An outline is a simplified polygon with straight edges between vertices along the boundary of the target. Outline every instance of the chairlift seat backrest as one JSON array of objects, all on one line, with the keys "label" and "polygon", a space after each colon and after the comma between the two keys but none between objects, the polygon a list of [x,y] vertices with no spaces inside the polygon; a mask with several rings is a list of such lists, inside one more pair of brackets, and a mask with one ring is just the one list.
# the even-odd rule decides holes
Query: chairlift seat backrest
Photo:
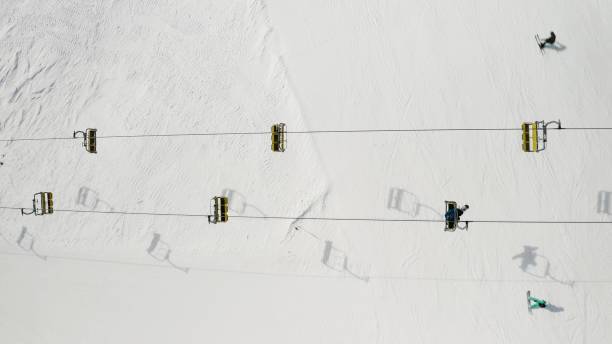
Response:
[{"label": "chairlift seat backrest", "polygon": [[521,124],[522,132],[522,145],[523,151],[528,152],[537,152],[543,149],[539,144],[539,141],[541,141],[538,130],[541,129],[538,121],[533,123],[527,122]]},{"label": "chairlift seat backrest", "polygon": [[227,222],[229,218],[228,213],[229,206],[229,202],[228,197],[216,196],[211,200],[213,208],[213,212],[211,216],[209,216],[209,223]]},{"label": "chairlift seat backrest", "polygon": [[47,214],[51,214],[54,212],[53,201],[53,194],[50,192],[46,192],[45,194],[46,204],[46,208],[47,206],[46,212]]},{"label": "chairlift seat backrest", "polygon": [[89,128],[87,129],[86,130],[86,135],[85,142],[86,150],[91,153],[97,153],[96,146],[97,139],[96,136],[97,129]]},{"label": "chairlift seat backrest", "polygon": [[40,192],[34,195],[34,200],[33,209],[35,215],[39,215],[52,214],[54,210],[53,205],[53,196],[52,192]]},{"label": "chairlift seat backrest", "polygon": [[220,221],[223,222],[227,222],[228,220],[228,208],[229,210],[228,203],[228,198],[226,197],[219,197],[220,203]]},{"label": "chairlift seat backrest", "polygon": [[92,153],[97,153],[96,143],[97,141],[97,129],[91,128],[87,128],[84,132],[82,131],[74,131],[73,133],[73,137],[77,139],[77,135],[82,134],[83,136],[83,145],[86,149],[87,152]]},{"label": "chairlift seat backrest", "polygon": [[530,152],[530,123],[522,123],[521,128],[522,126],[522,145],[523,151],[528,152]]},{"label": "chairlift seat backrest", "polygon": [[552,122],[546,123],[543,121],[535,121],[533,122],[526,122],[522,123],[521,127],[522,131],[522,148],[524,152],[538,152],[543,151],[546,147],[546,126],[551,123],[561,123],[559,122]]},{"label": "chairlift seat backrest", "polygon": [[284,123],[280,123],[278,124],[274,124],[271,128],[271,134],[272,146],[271,144],[272,151],[279,152],[285,152],[286,135],[286,131],[285,127],[286,127]]}]

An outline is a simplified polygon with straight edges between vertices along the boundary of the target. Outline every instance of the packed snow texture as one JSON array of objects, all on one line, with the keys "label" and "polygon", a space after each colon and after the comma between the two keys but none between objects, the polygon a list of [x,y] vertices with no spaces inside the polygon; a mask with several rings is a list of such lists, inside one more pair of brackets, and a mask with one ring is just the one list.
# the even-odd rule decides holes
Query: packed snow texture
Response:
[{"label": "packed snow texture", "polygon": [[[462,219],[612,221],[612,137],[609,131],[550,131],[547,150],[539,153],[522,153],[519,131],[328,134],[289,134],[286,153],[270,152],[270,135],[183,136],[98,139],[98,154],[88,154],[77,140],[0,142],[0,207],[28,207],[34,192],[53,191],[57,210],[208,214],[210,197],[226,194],[230,199],[230,222],[210,225],[205,218],[60,212],[47,216],[21,216],[18,210],[0,210],[0,342],[13,343],[612,343],[612,225],[471,224],[469,231],[444,232],[442,223],[418,223],[311,221],[300,217],[355,217],[442,220],[445,199],[471,206]],[[117,135],[269,131],[271,123],[286,122],[289,130],[461,128],[518,128],[523,121],[560,119],[565,127],[612,127],[612,1],[377,1],[217,0],[37,1],[7,0],[0,2],[0,139],[70,137],[73,131],[96,127],[100,136]],[[525,291],[550,302],[553,307],[527,312]],[[554,29],[559,43],[540,52],[533,35],[545,36]],[[232,215],[289,217],[296,220],[232,219]]]}]

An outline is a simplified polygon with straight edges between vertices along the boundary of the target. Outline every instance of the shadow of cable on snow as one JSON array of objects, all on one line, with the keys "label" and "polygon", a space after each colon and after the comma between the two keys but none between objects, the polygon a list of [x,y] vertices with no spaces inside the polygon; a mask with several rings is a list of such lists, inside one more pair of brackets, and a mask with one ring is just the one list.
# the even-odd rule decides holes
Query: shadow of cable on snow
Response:
[{"label": "shadow of cable on snow", "polygon": [[[517,279],[493,279],[471,278],[428,277],[401,275],[370,275],[367,279],[386,280],[393,280],[410,281],[430,283],[433,282],[464,283],[474,283],[478,284],[489,283],[513,283],[522,284],[533,282],[533,280]],[[342,279],[355,278],[354,276],[346,275],[329,275],[275,272],[261,271],[253,271],[233,269],[224,269],[200,267],[190,267],[188,271],[198,271],[208,273],[236,274],[276,278],[294,278],[317,279]],[[74,261],[101,264],[110,264],[142,267],[147,268],[170,269],[175,269],[177,268],[169,265],[153,264],[115,260],[49,255],[47,255],[47,261],[53,260]],[[584,284],[601,284],[612,285],[612,279],[606,280],[576,280],[575,283]],[[18,257],[32,257],[27,253],[12,252],[0,251],[0,255]],[[557,282],[549,280],[543,280],[538,283],[557,283]]]},{"label": "shadow of cable on snow", "polygon": [[[512,257],[512,259],[520,259],[521,263],[519,267],[522,271],[532,276],[542,279],[548,279],[557,283],[573,287],[575,281],[569,280],[563,280],[556,277],[550,272],[551,265],[550,261],[547,257],[537,253],[538,247],[525,245],[524,244],[522,252]],[[542,265],[538,265],[538,261],[544,262],[544,266],[538,270],[538,267],[542,267]]]},{"label": "shadow of cable on snow", "polygon": [[612,192],[608,191],[603,191],[603,190],[598,192],[597,203],[597,213],[600,214],[612,215],[612,205],[611,207],[612,199]]},{"label": "shadow of cable on snow", "polygon": [[189,268],[176,265],[170,258],[172,251],[169,245],[165,242],[161,240],[161,235],[157,233],[154,233],[151,243],[147,249],[147,253],[151,256],[158,261],[163,262],[167,262],[172,267],[185,273],[189,273]]},{"label": "shadow of cable on snow", "polygon": [[417,217],[422,211],[424,209],[435,215],[436,218],[443,218],[443,214],[439,213],[437,210],[430,206],[419,202],[418,197],[413,193],[401,188],[396,187],[392,187],[389,191],[387,202],[387,209],[391,209],[406,214],[411,217]]},{"label": "shadow of cable on snow", "polygon": [[326,191],[306,207],[307,208],[301,212],[289,225],[289,227],[285,236],[281,243],[285,243],[293,239],[297,231],[298,231],[302,228],[298,225],[301,223],[301,219],[305,217],[313,212],[318,212],[322,213],[325,211],[327,198],[331,190],[326,189]]}]

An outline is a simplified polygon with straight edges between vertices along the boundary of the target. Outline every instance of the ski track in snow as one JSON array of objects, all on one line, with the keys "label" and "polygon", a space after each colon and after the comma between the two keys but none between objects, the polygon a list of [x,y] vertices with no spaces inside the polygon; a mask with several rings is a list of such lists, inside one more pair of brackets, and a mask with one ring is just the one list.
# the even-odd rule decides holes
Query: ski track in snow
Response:
[{"label": "ski track in snow", "polygon": [[[169,125],[168,121],[161,120],[161,126],[153,128],[149,119],[153,110],[150,106],[144,105],[144,111],[138,110],[137,106],[129,105],[133,100],[139,102],[151,92],[158,88],[156,80],[160,78],[154,74],[146,79],[139,77],[138,67],[134,65],[135,71],[127,74],[126,82],[129,86],[133,80],[141,80],[141,85],[133,85],[135,92],[129,91],[130,99],[122,96],[109,86],[116,83],[118,74],[112,70],[129,71],[129,67],[121,64],[108,68],[109,64],[116,60],[121,52],[111,45],[108,36],[119,43],[124,40],[122,36],[133,37],[135,32],[146,37],[149,30],[144,22],[139,22],[138,16],[133,16],[136,12],[149,12],[145,8],[137,6],[132,7],[128,5],[129,11],[135,20],[128,25],[121,17],[113,19],[112,15],[102,14],[100,20],[92,23],[94,33],[93,40],[86,38],[85,46],[66,46],[71,52],[73,61],[65,61],[66,53],[60,53],[64,62],[59,63],[55,60],[32,71],[32,64],[29,60],[35,49],[45,49],[39,47],[42,43],[37,42],[25,50],[18,50],[14,55],[13,64],[2,65],[3,77],[0,91],[2,102],[14,105],[15,110],[10,111],[2,124],[2,128],[9,128],[12,137],[29,137],[37,135],[48,136],[65,136],[74,127],[78,128],[74,123],[85,123],[89,126],[98,126],[100,131],[108,130],[109,134],[120,134],[121,127],[116,125],[122,123],[111,115],[112,124],[104,126],[103,114],[110,112],[127,114],[123,130],[128,133],[139,133],[143,128],[148,132],[178,132],[190,130],[176,130],[176,125]],[[170,201],[167,196],[172,193],[185,195],[185,189],[173,187],[173,183],[158,184],[160,177],[167,173],[167,167],[154,162],[176,160],[170,157],[180,156],[180,152],[185,152],[185,144],[190,144],[189,139],[179,143],[161,139],[167,149],[140,149],[151,147],[140,142],[129,143],[132,149],[126,150],[111,140],[101,141],[101,154],[116,159],[120,156],[111,152],[122,152],[131,162],[123,166],[130,166],[133,172],[125,174],[125,182],[111,182],[110,188],[119,191],[110,194],[106,192],[104,197],[112,203],[114,209],[126,209],[136,199],[149,199],[149,204],[140,202],[139,210],[164,209],[175,206],[176,199]],[[243,21],[246,25],[247,35],[253,35],[260,38],[253,40],[253,58],[248,63],[266,66],[262,71],[268,70],[264,80],[270,85],[260,88],[266,107],[274,106],[276,110],[268,113],[259,104],[253,111],[259,119],[246,117],[244,122],[259,129],[268,127],[272,121],[283,120],[294,125],[293,129],[298,130],[300,121],[294,114],[284,118],[287,115],[274,114],[278,112],[296,111],[291,106],[291,94],[285,91],[287,82],[281,60],[266,48],[269,43],[272,30],[266,25],[261,2],[252,2],[245,13],[239,14],[240,6],[235,6],[236,14],[220,26],[228,26],[240,29],[238,22]],[[143,224],[142,219],[134,220],[119,216],[120,220],[96,222],[101,226],[96,226],[93,217],[79,223],[88,224],[85,231],[77,226],[69,229],[56,228],[52,225],[48,226],[43,238],[43,244],[51,245],[45,248],[50,251],[54,250],[53,246],[75,248],[81,245],[85,247],[95,247],[103,251],[115,246],[121,248],[144,246],[148,236],[147,232],[156,229],[147,224],[143,226],[148,230],[142,231]],[[24,164],[12,168],[24,169],[22,180],[30,179],[38,174],[37,169],[47,169],[73,154],[80,152],[75,149],[65,152],[68,145],[58,142],[64,152],[52,149],[55,143],[47,145],[47,151],[55,157],[52,161],[46,161],[35,170],[28,169],[40,155],[32,154],[23,158]],[[172,68],[173,60],[182,60],[181,63],[193,64],[179,54],[172,56],[158,49],[151,57],[151,61],[160,60],[165,64],[170,63],[170,81],[175,84],[195,88],[200,81],[192,76],[188,76],[182,71]],[[253,144],[259,145],[266,140],[251,140],[247,146],[243,138],[228,137],[225,143],[218,139],[213,139],[204,146],[220,146],[223,150],[233,146],[237,148],[234,155],[239,159],[247,159],[247,154],[251,154]],[[76,184],[93,185],[97,184],[95,171],[104,165],[95,165],[91,171],[84,165],[93,163],[91,157],[79,157],[78,164],[72,164],[69,174],[74,178],[82,180]],[[261,175],[270,175],[275,182],[270,189],[270,194],[277,194],[284,188],[278,188],[283,184],[274,176],[280,165],[271,162],[269,157],[262,159],[258,157],[266,171]],[[307,165],[298,164],[315,183],[310,183],[309,192],[316,196],[318,187],[325,179],[316,177],[316,172],[306,172],[317,169],[316,161]],[[55,182],[55,188],[68,182],[74,186],[67,189],[68,194],[62,193],[56,206],[66,208],[81,207],[71,201],[69,194],[77,194],[74,190],[75,180],[69,179],[59,185]],[[198,180],[186,168],[175,165],[170,167],[174,180]],[[272,211],[278,211],[282,214],[299,214],[300,204],[308,209],[307,195],[294,206],[290,204]],[[41,27],[56,26],[61,30],[62,24],[72,28],[73,23],[43,16]],[[83,79],[74,78],[67,74],[68,79],[60,78],[64,71],[56,71],[58,64],[64,70],[69,68],[83,71],[87,77]],[[309,160],[307,139],[302,145],[298,140],[292,149],[302,152],[300,159]],[[231,242],[235,237],[225,239],[221,236],[216,239],[220,244],[216,250],[221,252],[231,250]],[[178,37],[180,29],[175,27],[172,31],[161,31],[161,37],[168,36],[170,40],[180,41],[189,36]],[[209,126],[195,125],[208,131],[218,131],[226,121],[211,120]],[[236,58],[246,58],[247,50],[236,54],[231,50],[227,50],[229,64],[236,64]],[[99,99],[107,99],[114,94],[119,97],[117,108],[111,108]],[[285,184],[292,179],[286,170],[280,173],[280,180],[285,180],[284,189],[288,189],[292,183]],[[219,158],[217,150],[205,149],[210,158],[202,158],[202,161]],[[125,10],[125,5],[112,4],[106,11],[114,12]],[[23,204],[23,197],[5,198],[6,203]],[[112,222],[119,223],[120,227],[110,231],[106,230],[105,226]],[[125,190],[135,190],[131,197],[124,198],[124,193],[116,189],[118,187]],[[49,86],[40,88],[31,86],[39,79],[43,82],[47,82]],[[84,70],[79,66],[93,63],[95,67],[94,71]],[[57,108],[57,98],[65,98],[64,107]],[[243,184],[244,190],[252,191],[254,183]],[[219,176],[227,175],[212,174],[212,181],[221,182]],[[249,41],[247,38],[230,38],[242,45],[241,40]],[[221,91],[230,84],[221,79]],[[194,242],[193,235],[182,238],[188,242]],[[221,65],[214,69],[222,72],[228,68]],[[204,201],[199,211],[206,211],[208,207]],[[108,187],[98,186],[95,192],[99,193]],[[185,251],[194,256],[194,251],[185,246]],[[128,54],[138,54],[134,49],[127,49]],[[128,201],[117,203],[116,197],[123,198]],[[47,181],[41,181],[46,188],[52,187]],[[196,51],[196,58],[209,59],[206,55],[198,56]],[[50,103],[51,107],[33,106]],[[216,192],[213,186],[208,193],[212,195]],[[87,95],[81,100],[76,99],[80,94]],[[270,238],[271,227],[264,236]],[[221,60],[212,60],[213,63],[226,63]],[[169,105],[170,112],[176,114],[173,110],[174,105]],[[201,172],[208,166],[201,166],[197,169]],[[76,92],[82,87],[89,92]],[[126,231],[139,234],[126,236]],[[76,52],[79,48],[85,51],[80,55]],[[193,111],[182,107],[186,114]],[[281,102],[288,102],[289,107],[283,106]],[[283,159],[283,156],[277,155],[272,158]],[[246,252],[236,246],[237,252]],[[26,96],[26,92],[31,92],[34,96]],[[268,245],[263,242],[259,250]],[[35,115],[28,108],[37,110]],[[106,10],[98,10],[97,16]],[[193,91],[187,90],[187,94],[194,94]],[[62,109],[68,107],[68,111],[64,113]],[[14,37],[16,45],[19,37]],[[130,185],[129,189],[120,185]],[[113,21],[117,23],[116,27],[112,26]],[[83,16],[81,12],[74,17]],[[298,187],[300,182],[292,184]],[[273,88],[266,92],[266,87]],[[55,127],[57,135],[53,135]],[[175,93],[171,87],[170,93]],[[35,185],[31,190],[37,190]],[[222,234],[212,234],[217,237]],[[188,151],[192,155],[193,149]],[[76,75],[75,70],[70,71]],[[187,117],[189,122],[194,122]],[[176,46],[176,42],[170,44]],[[185,205],[185,201],[179,203]],[[230,76],[235,73],[231,71]]]}]

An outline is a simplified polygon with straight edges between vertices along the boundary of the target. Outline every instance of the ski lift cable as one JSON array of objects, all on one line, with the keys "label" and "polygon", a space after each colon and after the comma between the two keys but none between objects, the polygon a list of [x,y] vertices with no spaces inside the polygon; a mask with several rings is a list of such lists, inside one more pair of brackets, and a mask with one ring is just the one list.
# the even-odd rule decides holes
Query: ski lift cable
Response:
[{"label": "ski lift cable", "polygon": [[[230,215],[231,218],[271,220],[293,220],[330,221],[376,222],[413,222],[436,223],[444,223],[446,220],[426,219],[403,219],[381,218],[338,217],[307,217],[275,216]],[[121,211],[84,210],[72,209],[55,209],[54,212],[104,214],[154,216],[191,217],[209,217],[211,214],[185,213],[171,213],[149,212]],[[612,224],[612,221],[594,221],[546,220],[483,220],[475,219],[473,220],[461,220],[458,222],[471,223],[497,223],[520,224]],[[9,210],[21,210],[21,207],[12,207],[0,206],[0,209]]]},{"label": "ski lift cable", "polygon": [[[335,130],[305,130],[287,131],[286,134],[335,134],[366,133],[411,132],[439,132],[462,131],[518,131],[523,130],[520,128],[423,128],[419,129],[357,129]],[[218,132],[196,133],[175,133],[120,135],[102,135],[96,137],[99,139],[116,139],[139,138],[174,137],[205,136],[229,136],[252,135],[270,135],[271,131],[256,131],[252,132]],[[37,141],[66,140],[80,139],[73,137],[42,137],[38,138],[34,137],[32,138],[22,138],[0,139],[0,142]],[[564,127],[562,128],[551,128],[548,130],[612,130],[612,127]]]}]

